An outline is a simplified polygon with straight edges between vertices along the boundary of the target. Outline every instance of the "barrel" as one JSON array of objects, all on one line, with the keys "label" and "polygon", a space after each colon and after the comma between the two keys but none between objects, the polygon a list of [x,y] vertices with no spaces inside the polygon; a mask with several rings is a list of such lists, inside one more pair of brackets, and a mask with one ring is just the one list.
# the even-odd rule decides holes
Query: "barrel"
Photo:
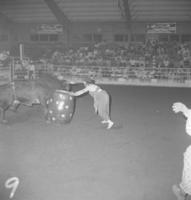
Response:
[{"label": "barrel", "polygon": [[52,96],[47,102],[48,108],[48,117],[50,121],[54,122],[58,122],[62,124],[68,123],[71,122],[74,113],[75,105],[75,101],[74,97],[67,93],[68,92],[61,91],[63,92],[56,91]]}]

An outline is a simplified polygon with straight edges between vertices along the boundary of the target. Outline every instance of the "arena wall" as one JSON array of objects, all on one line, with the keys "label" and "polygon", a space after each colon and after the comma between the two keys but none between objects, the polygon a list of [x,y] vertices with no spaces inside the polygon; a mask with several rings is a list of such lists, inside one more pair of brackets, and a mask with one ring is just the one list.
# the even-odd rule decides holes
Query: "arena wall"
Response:
[{"label": "arena wall", "polygon": [[[73,22],[68,34],[68,32],[64,26],[63,33],[58,34],[58,41],[50,42],[44,41],[40,41],[40,43],[45,43],[53,45],[59,44],[63,45],[74,44],[83,45],[87,43],[84,39],[84,34],[102,34],[102,40],[108,42],[114,42],[114,35],[119,34],[129,34],[128,29],[127,23],[125,22]],[[0,44],[1,48],[6,47],[14,46],[19,43],[32,43],[37,44],[37,42],[31,41],[31,34],[35,33],[35,29],[40,24],[14,24],[14,26],[9,26],[2,22],[0,22],[0,34],[5,32],[9,40],[0,40]],[[146,35],[146,23],[142,22],[132,23],[132,34],[141,34]],[[183,23],[177,23],[177,34],[191,34],[191,22],[185,22]],[[129,41],[123,41],[124,44]],[[66,35],[69,34],[69,37]]]},{"label": "arena wall", "polygon": [[11,35],[10,29],[6,24],[1,21],[0,22],[0,50],[3,51],[1,50],[6,50],[10,49]]}]

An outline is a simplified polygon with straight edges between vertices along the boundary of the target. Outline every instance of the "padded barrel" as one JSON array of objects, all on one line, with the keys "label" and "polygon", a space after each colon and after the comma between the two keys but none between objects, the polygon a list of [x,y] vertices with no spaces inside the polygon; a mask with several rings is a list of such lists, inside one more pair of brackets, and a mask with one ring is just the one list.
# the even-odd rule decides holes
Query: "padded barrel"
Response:
[{"label": "padded barrel", "polygon": [[72,119],[75,107],[74,97],[67,93],[61,92],[56,91],[51,98],[47,101],[48,107],[48,117],[51,121],[55,122],[64,123],[69,123]]}]

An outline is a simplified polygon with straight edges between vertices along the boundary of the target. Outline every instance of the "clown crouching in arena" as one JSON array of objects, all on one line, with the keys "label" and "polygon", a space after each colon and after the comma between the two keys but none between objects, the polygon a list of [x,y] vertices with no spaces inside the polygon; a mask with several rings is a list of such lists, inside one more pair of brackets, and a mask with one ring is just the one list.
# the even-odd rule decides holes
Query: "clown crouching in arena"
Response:
[{"label": "clown crouching in arena", "polygon": [[[108,93],[97,85],[96,85],[94,80],[90,79],[85,80],[83,83],[85,87],[85,88],[76,92],[66,92],[69,94],[72,96],[81,96],[81,95],[86,93],[89,92],[89,94],[93,97],[94,101],[94,105],[95,113],[99,115],[102,119],[102,123],[105,124],[107,124],[107,129],[111,129],[114,123],[110,118],[110,97]],[[62,90],[57,90],[58,92],[62,92]],[[65,91],[63,91],[64,92],[65,94]]]}]

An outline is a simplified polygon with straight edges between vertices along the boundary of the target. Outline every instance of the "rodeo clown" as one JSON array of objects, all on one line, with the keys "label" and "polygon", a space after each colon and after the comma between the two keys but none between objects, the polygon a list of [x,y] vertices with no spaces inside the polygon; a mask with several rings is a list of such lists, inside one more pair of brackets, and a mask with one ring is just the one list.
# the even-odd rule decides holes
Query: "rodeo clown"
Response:
[{"label": "rodeo clown", "polygon": [[[94,101],[94,107],[95,113],[99,115],[102,119],[102,123],[105,124],[107,124],[107,129],[111,129],[114,124],[114,123],[110,118],[110,97],[108,93],[97,85],[96,85],[94,80],[89,78],[87,78],[83,83],[85,87],[85,88],[76,92],[69,92],[67,93],[73,96],[81,96],[82,94],[89,93],[93,99]],[[62,90],[58,90],[56,91],[62,92]]]},{"label": "rodeo clown", "polygon": [[[189,145],[184,153],[183,167],[182,176],[181,184],[180,182],[179,186],[175,185],[173,185],[172,189],[178,200],[185,200],[189,198],[187,197],[191,195],[191,144],[190,147]],[[178,102],[177,102],[173,104],[172,108],[175,113],[182,112],[183,114],[186,118],[186,127],[185,125],[186,132],[190,137],[191,135],[191,109],[187,108],[187,106],[182,103]]]}]

